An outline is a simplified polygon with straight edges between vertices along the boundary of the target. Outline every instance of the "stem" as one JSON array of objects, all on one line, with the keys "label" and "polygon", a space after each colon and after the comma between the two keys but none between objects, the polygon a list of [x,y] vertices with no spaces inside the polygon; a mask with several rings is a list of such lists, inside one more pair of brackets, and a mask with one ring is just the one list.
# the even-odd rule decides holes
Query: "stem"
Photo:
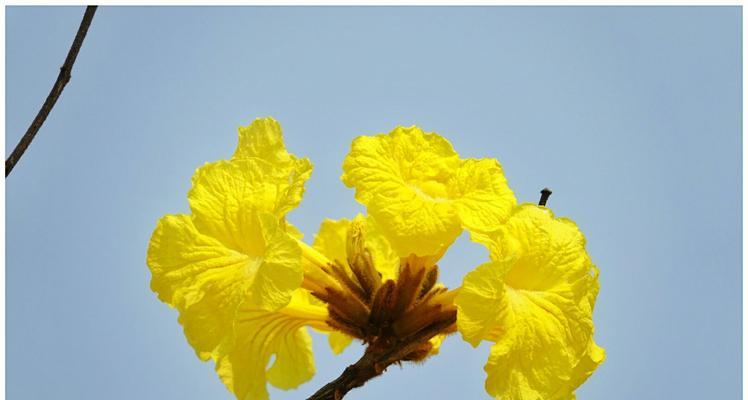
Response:
[{"label": "stem", "polygon": [[85,12],[78,30],[64,63],[61,68],[56,81],[41,108],[24,135],[14,149],[10,156],[6,159],[5,168],[5,175],[8,176],[29,146],[51,111],[64,88],[71,78],[72,67],[75,62],[96,10],[98,6],[88,6]]},{"label": "stem", "polygon": [[307,400],[340,400],[352,389],[362,386],[369,380],[381,374],[385,369],[378,365],[376,355],[368,349],[363,356],[354,364],[347,367],[339,377],[324,386],[311,396]]},{"label": "stem", "polygon": [[456,316],[456,312],[451,318],[440,321],[428,327],[402,342],[396,343],[390,346],[382,347],[375,342],[369,344],[363,356],[354,364],[347,367],[339,377],[324,386],[306,400],[341,400],[351,390],[364,385],[367,381],[380,375],[392,364],[404,361],[409,361],[408,356],[421,345],[440,333],[450,334],[455,331]]},{"label": "stem", "polygon": [[541,193],[541,197],[538,204],[540,206],[545,206],[547,202],[548,199],[552,193],[550,189],[546,187],[547,188],[542,189],[540,193]]}]

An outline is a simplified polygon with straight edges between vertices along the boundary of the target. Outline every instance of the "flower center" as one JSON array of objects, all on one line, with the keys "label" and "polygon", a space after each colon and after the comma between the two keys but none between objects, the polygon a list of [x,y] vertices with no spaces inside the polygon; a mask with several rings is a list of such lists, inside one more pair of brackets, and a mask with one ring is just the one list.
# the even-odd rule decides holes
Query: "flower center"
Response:
[{"label": "flower center", "polygon": [[438,267],[418,257],[411,256],[402,260],[397,278],[383,280],[374,265],[373,257],[365,244],[363,225],[354,220],[349,228],[346,246],[347,260],[323,261],[323,256],[313,254],[313,249],[307,248],[305,255],[310,265],[305,275],[304,286],[317,298],[326,303],[329,316],[327,325],[374,346],[388,347],[396,343],[407,344],[408,349],[404,359],[411,360],[421,360],[428,356],[433,348],[430,341],[435,335],[453,333],[456,329],[456,308],[452,302],[455,292],[436,284],[438,277]]}]

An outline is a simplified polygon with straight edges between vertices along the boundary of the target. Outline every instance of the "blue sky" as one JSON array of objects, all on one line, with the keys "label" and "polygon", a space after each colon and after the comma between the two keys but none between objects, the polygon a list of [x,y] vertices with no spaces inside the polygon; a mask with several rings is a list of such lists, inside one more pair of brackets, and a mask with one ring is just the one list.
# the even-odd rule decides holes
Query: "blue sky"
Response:
[{"label": "blue sky", "polygon": [[[202,163],[229,157],[236,143],[236,127],[268,114],[281,121],[289,150],[312,159],[316,167],[301,206],[289,216],[311,239],[321,219],[350,217],[363,209],[339,180],[342,161],[354,136],[388,131],[395,126],[415,124],[448,137],[463,157],[498,157],[519,200],[535,202],[544,185],[555,190],[548,204],[557,214],[572,217],[587,235],[589,252],[601,271],[601,289],[595,313],[597,342],[607,349],[608,359],[578,393],[580,399],[735,399],[741,394],[741,86],[741,9],[736,7],[567,7],[228,8],[103,7],[98,10],[66,90],[32,146],[6,182],[6,377],[8,399],[231,399],[208,364],[199,363],[186,342],[173,312],[150,291],[144,251],[159,216],[188,210],[186,196],[193,170]],[[82,16],[83,7],[6,7],[6,155],[22,135],[52,85]],[[397,367],[346,397],[352,399],[461,398],[482,400],[487,345],[474,349],[455,335],[446,341],[441,354],[422,365]],[[354,346],[341,356],[332,356],[322,336],[314,337],[318,373],[312,381],[293,392],[272,391],[273,400],[306,397],[358,358],[363,348]],[[464,274],[487,258],[485,251],[462,236],[441,262],[444,282],[454,288]]]}]

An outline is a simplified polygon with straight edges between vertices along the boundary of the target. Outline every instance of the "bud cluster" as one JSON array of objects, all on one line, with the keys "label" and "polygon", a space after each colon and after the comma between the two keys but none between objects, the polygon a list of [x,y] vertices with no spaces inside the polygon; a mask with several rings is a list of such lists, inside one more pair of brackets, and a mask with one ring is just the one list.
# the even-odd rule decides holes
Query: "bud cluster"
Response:
[{"label": "bud cluster", "polygon": [[396,279],[383,280],[376,268],[370,251],[366,248],[363,225],[354,221],[348,230],[346,246],[347,258],[345,263],[335,260],[321,266],[322,271],[337,284],[323,286],[311,293],[327,304],[329,315],[328,324],[334,328],[361,340],[371,348],[383,351],[398,349],[398,361],[419,361],[425,359],[434,349],[430,339],[440,334],[447,334],[455,331],[456,309],[452,302],[454,294],[437,283],[439,271],[437,265],[426,263],[423,259],[413,256],[403,259]]}]

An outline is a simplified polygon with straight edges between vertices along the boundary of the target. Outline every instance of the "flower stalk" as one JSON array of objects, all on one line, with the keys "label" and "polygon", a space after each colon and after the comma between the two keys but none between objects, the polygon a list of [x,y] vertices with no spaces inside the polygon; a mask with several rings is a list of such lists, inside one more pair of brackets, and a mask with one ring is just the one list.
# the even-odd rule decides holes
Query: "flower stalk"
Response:
[{"label": "flower stalk", "polygon": [[351,390],[362,386],[368,381],[382,374],[390,365],[406,361],[417,361],[426,357],[431,350],[429,339],[443,331],[452,331],[456,320],[456,313],[449,318],[444,319],[424,330],[401,342],[396,343],[388,347],[384,347],[378,342],[371,343],[357,362],[347,367],[340,376],[321,388],[306,400],[340,400]]}]

